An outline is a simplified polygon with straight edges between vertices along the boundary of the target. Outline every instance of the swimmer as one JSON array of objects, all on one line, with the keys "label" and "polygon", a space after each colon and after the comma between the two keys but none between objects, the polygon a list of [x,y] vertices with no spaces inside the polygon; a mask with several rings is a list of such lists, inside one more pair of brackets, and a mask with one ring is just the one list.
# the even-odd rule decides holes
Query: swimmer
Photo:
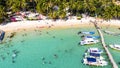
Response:
[{"label": "swimmer", "polygon": [[50,64],[51,64],[51,61],[47,62]]},{"label": "swimmer", "polygon": [[58,58],[57,54],[54,54],[54,57],[57,58]]},{"label": "swimmer", "polygon": [[44,56],[43,58],[42,56],[42,60],[45,60]]},{"label": "swimmer", "polygon": [[43,64],[44,64],[48,63],[44,61]]},{"label": "swimmer", "polygon": [[52,37],[55,38],[55,36]]}]

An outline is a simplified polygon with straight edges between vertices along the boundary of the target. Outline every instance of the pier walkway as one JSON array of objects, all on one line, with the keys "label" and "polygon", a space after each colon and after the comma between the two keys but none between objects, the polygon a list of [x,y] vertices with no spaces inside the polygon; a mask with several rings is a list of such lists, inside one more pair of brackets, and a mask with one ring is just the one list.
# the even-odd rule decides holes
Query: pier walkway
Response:
[{"label": "pier walkway", "polygon": [[99,27],[96,22],[93,22],[101,38],[101,41],[102,45],[104,48],[108,56],[110,61],[112,64],[113,68],[118,68],[118,67],[112,56],[107,47],[105,43],[103,35]]}]

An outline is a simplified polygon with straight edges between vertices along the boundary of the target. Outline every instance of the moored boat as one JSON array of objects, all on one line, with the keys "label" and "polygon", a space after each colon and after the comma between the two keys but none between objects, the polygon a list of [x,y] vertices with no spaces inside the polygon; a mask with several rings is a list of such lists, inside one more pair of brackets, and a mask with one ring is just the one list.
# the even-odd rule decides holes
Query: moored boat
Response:
[{"label": "moored boat", "polygon": [[105,66],[109,64],[105,61],[99,58],[94,58],[96,57],[87,56],[89,57],[85,57],[83,60],[83,63],[89,65],[101,66]]},{"label": "moored boat", "polygon": [[116,50],[120,50],[120,45],[116,44],[112,44],[114,45],[109,45],[110,47]]},{"label": "moored boat", "polygon": [[101,37],[99,36],[85,36],[85,38],[89,38],[98,39]]},{"label": "moored boat", "polygon": [[87,49],[87,53],[86,51],[84,58],[83,59],[83,64],[90,65],[101,66],[105,66],[109,64],[104,60],[106,59],[101,56],[101,53],[103,53],[103,51],[97,48],[91,48]]},{"label": "moored boat", "polygon": [[88,32],[86,31],[81,31],[77,33],[80,34],[88,34],[92,35],[96,33],[93,31]]},{"label": "moored boat", "polygon": [[92,44],[98,43],[100,41],[92,38],[87,38],[81,41],[80,42],[81,45]]},{"label": "moored boat", "polygon": [[97,48],[90,48],[86,51],[88,52],[93,53],[103,53],[103,51]]}]

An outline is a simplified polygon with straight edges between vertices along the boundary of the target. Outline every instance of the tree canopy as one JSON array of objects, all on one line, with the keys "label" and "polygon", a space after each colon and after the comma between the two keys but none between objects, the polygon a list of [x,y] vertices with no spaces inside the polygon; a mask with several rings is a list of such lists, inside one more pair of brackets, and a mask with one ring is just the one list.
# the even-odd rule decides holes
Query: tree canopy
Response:
[{"label": "tree canopy", "polygon": [[8,1],[4,0],[0,0],[0,17],[4,17],[4,14],[5,16],[7,11],[8,13],[8,9],[12,12],[22,11],[26,11],[23,9],[26,9],[27,11],[34,10],[41,14],[48,16],[50,18],[57,19],[55,18],[60,18],[62,19],[66,17],[69,12],[71,14],[69,15],[74,15],[78,16],[84,13],[85,14],[89,15],[90,16],[97,17],[95,16],[106,19],[111,19],[115,18],[116,19],[120,19],[120,5],[116,5],[114,2],[116,1],[114,0],[6,0]]}]

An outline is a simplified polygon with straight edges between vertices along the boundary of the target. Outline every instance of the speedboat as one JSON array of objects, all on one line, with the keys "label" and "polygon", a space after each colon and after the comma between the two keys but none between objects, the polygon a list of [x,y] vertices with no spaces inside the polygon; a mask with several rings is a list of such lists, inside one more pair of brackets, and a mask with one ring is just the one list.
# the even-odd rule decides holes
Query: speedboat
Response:
[{"label": "speedboat", "polygon": [[77,33],[80,34],[88,34],[92,35],[96,33],[94,31],[86,32],[88,31],[84,32],[86,31],[81,31]]},{"label": "speedboat", "polygon": [[92,53],[103,53],[103,50],[101,50],[97,48],[90,48],[86,51]]},{"label": "speedboat", "polygon": [[104,59],[101,55],[102,52],[103,54],[103,50],[101,50],[97,48],[91,48],[87,49],[87,52],[85,53],[85,57],[90,56],[92,56],[98,58]]},{"label": "speedboat", "polygon": [[92,44],[98,43],[100,41],[92,38],[87,38],[81,41],[80,42],[81,45]]},{"label": "speedboat", "polygon": [[105,66],[109,64],[108,63],[102,59],[89,56],[87,57],[86,57],[83,59],[83,63],[89,65],[101,66]]},{"label": "speedboat", "polygon": [[88,38],[99,39],[101,37],[99,36],[88,36],[90,35],[86,36],[83,38]]},{"label": "speedboat", "polygon": [[112,48],[118,50],[120,50],[120,45],[116,44],[112,44],[114,45],[108,45]]},{"label": "speedboat", "polygon": [[101,56],[101,53],[103,53],[103,51],[97,48],[90,48],[88,49],[87,50],[87,51],[84,55],[83,64],[90,65],[101,66],[105,66],[109,64],[105,61],[105,58]]}]

